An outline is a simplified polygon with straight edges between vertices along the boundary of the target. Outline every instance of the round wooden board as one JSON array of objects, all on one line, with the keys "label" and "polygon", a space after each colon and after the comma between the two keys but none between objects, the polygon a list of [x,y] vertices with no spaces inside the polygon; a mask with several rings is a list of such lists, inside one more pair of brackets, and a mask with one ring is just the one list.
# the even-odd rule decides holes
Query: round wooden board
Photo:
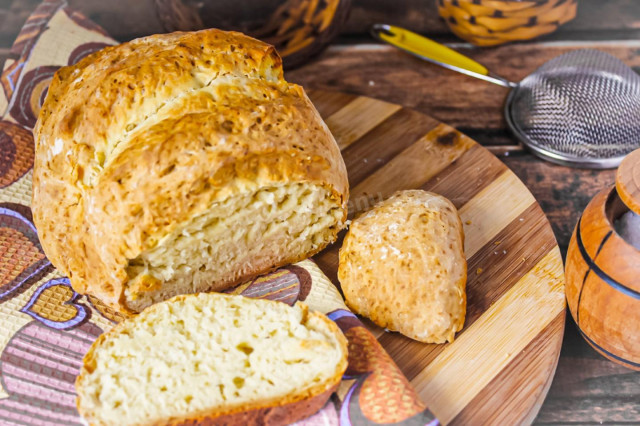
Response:
[{"label": "round wooden board", "polygon": [[[338,93],[315,91],[309,95],[336,138],[347,166],[351,191],[349,206],[350,216],[369,207],[398,190],[420,188],[447,196],[459,210],[465,229],[465,252],[468,261],[467,312],[465,326],[452,344],[434,345],[415,342],[397,333],[388,333],[371,324],[370,328],[416,389],[423,400],[443,424],[519,424],[532,422],[549,388],[559,357],[564,329],[565,307],[563,263],[552,229],[539,205],[523,183],[501,162],[487,150],[466,136],[428,116],[399,106],[370,98]],[[338,243],[318,255],[315,259],[326,274],[337,284]]]}]

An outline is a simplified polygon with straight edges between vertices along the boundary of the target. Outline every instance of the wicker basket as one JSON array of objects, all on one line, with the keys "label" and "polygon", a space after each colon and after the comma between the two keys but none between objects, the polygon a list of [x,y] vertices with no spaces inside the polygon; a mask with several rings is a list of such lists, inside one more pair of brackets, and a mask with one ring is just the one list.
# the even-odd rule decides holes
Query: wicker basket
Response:
[{"label": "wicker basket", "polygon": [[258,2],[254,0],[218,0],[206,2],[199,0],[154,0],[157,14],[166,31],[187,31],[213,27],[243,32],[274,45],[282,57],[286,68],[302,64],[311,56],[319,52],[337,35],[349,12],[351,0],[262,0]]},{"label": "wicker basket", "polygon": [[479,46],[490,46],[514,41],[527,40],[553,32],[561,25],[569,21],[575,17],[577,9],[577,0],[530,0],[526,1],[514,0],[436,0],[440,16],[445,19],[451,30],[459,37]]}]

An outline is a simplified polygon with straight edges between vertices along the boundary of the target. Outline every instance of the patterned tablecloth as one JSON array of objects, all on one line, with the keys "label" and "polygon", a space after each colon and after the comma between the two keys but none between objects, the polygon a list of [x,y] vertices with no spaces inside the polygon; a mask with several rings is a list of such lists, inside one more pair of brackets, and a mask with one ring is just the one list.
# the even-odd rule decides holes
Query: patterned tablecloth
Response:
[{"label": "patterned tablecloth", "polygon": [[[53,75],[59,67],[75,63],[87,55],[115,42],[104,30],[59,0],[43,2],[26,22],[15,43],[1,75],[0,111],[4,111],[0,129],[0,425],[71,425],[83,423],[75,407],[75,379],[81,365],[83,356],[95,339],[121,318],[98,300],[73,292],[68,279],[55,270],[44,254],[33,223],[30,208],[34,146],[31,131]],[[298,300],[305,301],[311,308],[325,313],[341,327],[349,342],[349,365],[339,389],[320,412],[298,424],[311,425],[388,424],[399,423],[421,425],[439,423],[418,398],[406,379],[375,338],[346,307],[339,292],[312,261],[303,261],[234,288],[231,292],[251,297],[266,298],[293,304]]]}]

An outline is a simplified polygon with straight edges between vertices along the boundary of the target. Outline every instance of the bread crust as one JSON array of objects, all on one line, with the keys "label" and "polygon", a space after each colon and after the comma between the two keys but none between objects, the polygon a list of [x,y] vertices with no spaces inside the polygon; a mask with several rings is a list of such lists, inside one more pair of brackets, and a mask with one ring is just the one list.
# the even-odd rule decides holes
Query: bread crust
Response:
[{"label": "bread crust", "polygon": [[[131,313],[124,304],[128,262],[158,243],[178,225],[205,211],[212,203],[259,188],[303,181],[325,187],[346,216],[348,189],[346,169],[337,144],[301,87],[283,80],[281,61],[273,47],[234,31],[205,30],[191,33],[176,33],[150,36],[98,51],[72,66],[63,67],[55,74],[34,130],[36,148],[33,181],[32,213],[43,248],[52,264],[69,277],[75,291],[92,294],[122,313]],[[223,289],[285,263],[303,259],[311,253],[294,253],[285,261],[268,265],[249,265],[246,274],[215,285]]]},{"label": "bread crust", "polygon": [[377,325],[403,334],[415,340],[427,343],[441,343],[453,341],[456,332],[462,329],[465,322],[467,265],[464,253],[464,236],[462,224],[455,207],[449,200],[439,195],[419,190],[407,190],[396,193],[353,221],[340,249],[338,275],[347,305],[353,311],[370,319]]},{"label": "bread crust", "polygon": [[[301,302],[296,303],[303,309],[303,321],[307,322],[310,317],[317,318],[327,326],[335,336],[340,344],[343,355],[336,369],[336,373],[326,382],[311,387],[297,394],[289,395],[283,398],[275,398],[253,405],[249,404],[222,411],[211,410],[211,411],[186,415],[180,418],[160,419],[151,419],[143,426],[162,425],[263,425],[267,426],[286,425],[308,417],[322,408],[340,383],[348,365],[348,341],[338,326],[331,320],[321,313],[309,310],[307,305]],[[96,413],[84,411],[81,399],[83,384],[88,374],[92,372],[91,364],[95,353],[111,335],[115,335],[130,327],[135,318],[131,318],[116,325],[109,331],[101,335],[96,339],[83,359],[83,365],[76,380],[77,399],[76,404],[80,415],[92,425],[103,425],[96,421]],[[198,294],[176,296],[162,303],[170,303],[174,301],[183,301]],[[158,309],[158,305],[153,305],[144,312]],[[224,297],[235,297],[223,294]]]},{"label": "bread crust", "polygon": [[[323,393],[314,395],[309,392],[309,396],[293,401],[268,407],[243,409],[235,412],[218,416],[214,413],[206,414],[200,417],[170,422],[168,424],[179,426],[195,425],[212,426],[235,426],[256,425],[273,426],[288,425],[311,416],[320,410],[327,402],[333,392],[338,388],[337,384]],[[153,424],[159,426],[167,424],[168,423],[160,422]]]}]

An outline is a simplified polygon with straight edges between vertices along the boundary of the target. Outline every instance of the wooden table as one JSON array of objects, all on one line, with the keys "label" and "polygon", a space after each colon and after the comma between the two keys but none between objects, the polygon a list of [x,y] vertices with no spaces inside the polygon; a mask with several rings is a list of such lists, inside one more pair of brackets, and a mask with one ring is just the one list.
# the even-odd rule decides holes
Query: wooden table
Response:
[{"label": "wooden table", "polygon": [[[586,47],[601,49],[614,55],[640,71],[640,0],[580,0],[578,17],[556,33],[533,42],[486,49],[473,48],[452,36],[437,16],[433,0],[353,0],[354,7],[343,34],[331,48],[307,65],[287,73],[288,79],[309,88],[344,91],[377,98],[417,109],[459,129],[490,149],[520,177],[536,197],[549,218],[564,254],[577,218],[597,190],[613,183],[614,172],[571,169],[543,162],[522,149],[508,132],[502,114],[502,107],[506,93],[505,89],[432,66],[390,48],[375,44],[366,34],[371,23],[382,21],[404,26],[422,32],[439,41],[448,43],[509,79],[518,81],[550,58],[569,50]],[[568,314],[564,343],[556,375],[547,398],[536,420],[536,424],[640,424],[640,372],[633,372],[610,362],[596,354],[579,336],[573,321]],[[152,0],[69,0],[70,5],[82,11],[118,39],[124,41],[135,37],[163,31],[154,11]],[[9,48],[27,17],[41,0],[0,0],[0,62],[7,57]]]}]

